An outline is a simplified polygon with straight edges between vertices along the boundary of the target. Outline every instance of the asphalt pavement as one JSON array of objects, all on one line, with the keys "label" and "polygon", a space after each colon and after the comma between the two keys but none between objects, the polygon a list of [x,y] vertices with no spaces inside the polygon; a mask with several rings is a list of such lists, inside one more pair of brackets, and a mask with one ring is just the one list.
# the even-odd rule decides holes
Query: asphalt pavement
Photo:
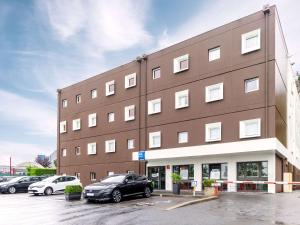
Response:
[{"label": "asphalt pavement", "polygon": [[300,224],[300,192],[292,193],[269,194],[257,193],[222,193],[219,199],[183,207],[167,211],[166,209],[174,205],[183,202],[184,198],[154,196],[148,199],[142,198],[133,198],[125,200],[119,204],[107,203],[96,203],[88,204],[84,200],[72,202],[66,202],[63,195],[43,196],[33,196],[26,194],[0,194],[0,225],[46,225],[50,224],[95,225],[112,225],[116,224],[129,225],[153,225],[167,224],[190,225],[194,224],[205,225],[258,225],[262,224],[289,225]]}]

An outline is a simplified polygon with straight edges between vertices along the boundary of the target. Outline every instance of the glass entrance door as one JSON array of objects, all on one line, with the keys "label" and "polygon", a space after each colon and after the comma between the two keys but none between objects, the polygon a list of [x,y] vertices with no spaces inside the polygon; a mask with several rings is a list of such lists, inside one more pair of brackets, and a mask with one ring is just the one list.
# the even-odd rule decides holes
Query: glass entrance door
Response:
[{"label": "glass entrance door", "polygon": [[157,167],[148,167],[148,177],[152,180],[154,185],[154,189],[163,190],[165,189],[165,166],[159,166]]}]

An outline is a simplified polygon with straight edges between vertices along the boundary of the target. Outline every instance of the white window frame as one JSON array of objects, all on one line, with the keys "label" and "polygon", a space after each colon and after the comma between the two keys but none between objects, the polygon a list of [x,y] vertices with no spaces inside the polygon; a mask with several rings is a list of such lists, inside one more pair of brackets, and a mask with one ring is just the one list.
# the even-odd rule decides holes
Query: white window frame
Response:
[{"label": "white window frame", "polygon": [[107,116],[108,116],[108,122],[111,123],[115,121],[115,113],[113,112],[109,112]]},{"label": "white window frame", "polygon": [[[182,132],[178,132],[177,135],[178,143],[180,144],[184,143],[188,143],[188,132],[186,131],[180,131]],[[186,139],[183,139],[183,141],[181,135],[186,135]]]},{"label": "white window frame", "polygon": [[67,150],[68,149],[64,148],[62,150],[62,157],[66,157],[67,155]]},{"label": "white window frame", "polygon": [[[157,148],[161,147],[161,131],[156,131],[158,132],[150,132],[149,135],[149,148]],[[159,144],[155,145],[154,141],[153,143],[153,138],[155,137],[159,137]]]},{"label": "white window frame", "polygon": [[[152,78],[153,80],[158,79],[161,77],[161,68],[159,67],[155,67],[157,68],[152,69]],[[160,71],[160,75],[157,77],[155,77],[155,72],[159,70]]]},{"label": "white window frame", "polygon": [[[223,88],[224,90],[223,85],[224,87],[223,83],[217,83],[219,84],[215,84],[207,86],[206,85],[205,98],[206,103],[216,101],[222,100],[223,98]],[[218,98],[213,98],[210,96],[210,92],[214,89],[217,89],[215,88],[219,88],[220,93]]]},{"label": "white window frame", "polygon": [[72,125],[73,132],[74,131],[82,129],[81,128],[81,120],[79,117],[78,119],[74,119]]},{"label": "white window frame", "polygon": [[[259,137],[261,136],[261,118],[255,118],[257,119],[253,119],[240,121],[239,126],[239,133],[240,139],[248,138]],[[251,123],[257,123],[258,127],[257,133],[256,134],[248,135],[247,136],[246,127],[248,122],[248,124]]]},{"label": "white window frame", "polygon": [[110,176],[114,175],[114,172],[113,171],[109,171],[108,170],[107,175]]},{"label": "white window frame", "polygon": [[221,55],[221,47],[219,46],[217,47],[215,47],[208,50],[209,62],[214,61],[220,59]]},{"label": "white window frame", "polygon": [[80,172],[75,172],[75,176],[80,180]]},{"label": "white window frame", "polygon": [[[131,106],[126,106],[124,109],[124,120],[127,121],[131,121],[135,119],[135,105],[129,105]],[[134,113],[131,117],[129,113],[131,109],[132,111],[133,109]]]},{"label": "white window frame", "polygon": [[93,99],[97,98],[97,89],[93,89],[92,91],[91,89],[91,98]]},{"label": "white window frame", "polygon": [[88,143],[87,146],[87,154],[89,155],[93,155],[97,154],[97,146],[96,142],[92,142],[94,143]]},{"label": "white window frame", "polygon": [[[106,140],[105,143],[105,152],[107,153],[111,153],[116,152],[116,140],[114,139],[110,140]],[[114,148],[113,146],[113,149],[110,149],[110,144],[113,144]]]},{"label": "white window frame", "polygon": [[135,147],[135,139],[127,139],[127,149],[134,149]]},{"label": "white window frame", "polygon": [[[241,37],[241,54],[245,54],[254,51],[259,50],[261,47],[261,28],[254,30],[247,33],[242,34]],[[247,39],[251,38],[256,37],[257,35],[258,41],[257,45],[250,48],[247,48],[246,45]]]},{"label": "white window frame", "polygon": [[60,131],[61,135],[62,133],[66,133],[67,131],[67,121],[61,121],[60,124]]},{"label": "white window frame", "polygon": [[[136,86],[136,73],[131,73],[133,74],[126,75],[125,78],[125,89],[126,89]],[[134,84],[130,85],[130,79],[134,79]]]},{"label": "white window frame", "polygon": [[[106,82],[106,96],[114,95],[115,93],[115,87],[116,89],[115,85],[115,81],[113,80],[111,81]],[[109,87],[110,85],[114,85],[114,90],[112,91],[109,90]]]},{"label": "white window frame", "polygon": [[[76,156],[81,155],[81,147],[80,146],[76,146],[75,149],[75,154]],[[79,149],[79,152],[76,151]]]},{"label": "white window frame", "polygon": [[[97,180],[96,177],[96,173],[94,172],[90,172],[90,180],[92,181],[96,181]],[[94,176],[92,176],[93,173]]]},{"label": "white window frame", "polygon": [[[88,127],[93,127],[97,126],[97,114],[95,113],[91,113],[93,114],[89,114],[88,119]],[[94,123],[92,122],[95,121]]]},{"label": "white window frame", "polygon": [[[217,123],[213,123],[205,124],[205,142],[210,142],[221,141],[222,137],[222,123],[220,122],[215,122]],[[217,128],[219,129],[218,137],[213,139],[210,137],[210,133],[211,129],[214,129]]]},{"label": "white window frame", "polygon": [[[149,100],[148,103],[148,115],[156,114],[161,112],[161,98],[156,98],[158,99]],[[159,104],[159,110],[155,111],[155,107],[154,106],[155,104]]]},{"label": "white window frame", "polygon": [[[186,90],[180,91],[175,93],[175,109],[179,109],[189,107],[189,91],[187,88]],[[180,100],[178,100],[182,97],[187,97],[187,104],[185,105],[180,105]]]},{"label": "white window frame", "polygon": [[[244,80],[245,93],[249,93],[251,92],[258,91],[259,89],[259,77],[253,77],[255,78],[251,78]],[[256,84],[256,88],[252,90],[247,90],[247,83],[250,82],[255,82]]]},{"label": "white window frame", "polygon": [[68,104],[68,100],[67,99],[63,99],[62,102],[62,108],[67,108]]},{"label": "white window frame", "polygon": [[[184,54],[186,55],[183,55],[173,59],[173,73],[175,74],[189,69],[189,54]],[[180,68],[180,64],[183,60],[184,61],[187,60],[187,68],[182,69]]]},{"label": "white window frame", "polygon": [[76,98],[76,103],[79,104],[81,103],[82,98],[81,94],[77,94],[75,98]]}]

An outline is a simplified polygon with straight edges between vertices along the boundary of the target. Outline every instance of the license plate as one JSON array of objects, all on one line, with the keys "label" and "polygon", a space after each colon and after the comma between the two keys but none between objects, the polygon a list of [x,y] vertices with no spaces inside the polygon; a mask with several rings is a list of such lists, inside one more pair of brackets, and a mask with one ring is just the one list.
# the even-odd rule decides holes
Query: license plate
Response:
[{"label": "license plate", "polygon": [[94,193],[87,193],[87,196],[94,196]]}]

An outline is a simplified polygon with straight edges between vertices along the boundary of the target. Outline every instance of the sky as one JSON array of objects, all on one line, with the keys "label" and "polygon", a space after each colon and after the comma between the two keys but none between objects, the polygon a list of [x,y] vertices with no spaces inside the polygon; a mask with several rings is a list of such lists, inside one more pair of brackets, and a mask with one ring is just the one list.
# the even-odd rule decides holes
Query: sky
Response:
[{"label": "sky", "polygon": [[294,70],[300,70],[300,43],[299,39],[300,25],[299,20],[300,4],[299,0],[217,0],[213,1],[187,0],[141,0],[137,1],[131,0],[40,0],[0,0],[0,148],[0,165],[8,165],[10,155],[14,164],[26,161],[33,161],[38,154],[44,154],[48,155],[56,150],[56,90],[77,82],[133,60],[140,55],[149,53],[168,46],[260,10],[266,4],[276,4],[278,9],[290,56],[290,61],[295,62]]}]

